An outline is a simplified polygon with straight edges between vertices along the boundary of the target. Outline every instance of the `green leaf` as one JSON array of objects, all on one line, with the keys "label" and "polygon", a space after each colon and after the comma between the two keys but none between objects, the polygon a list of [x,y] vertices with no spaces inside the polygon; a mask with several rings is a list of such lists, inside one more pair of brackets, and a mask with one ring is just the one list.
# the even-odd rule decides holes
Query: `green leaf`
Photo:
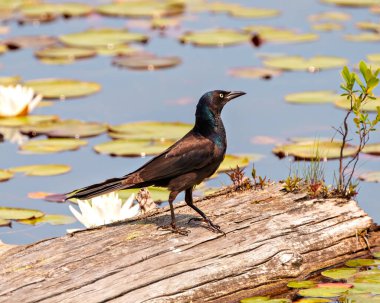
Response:
[{"label": "green leaf", "polygon": [[316,283],[313,281],[292,281],[288,283],[287,286],[291,288],[301,289],[302,288],[311,288],[316,286]]},{"label": "green leaf", "polygon": [[63,174],[69,172],[71,169],[71,167],[67,165],[59,164],[42,164],[40,165],[32,165],[13,167],[9,169],[11,172],[18,173],[23,173],[28,176],[50,176]]},{"label": "green leaf", "polygon": [[27,219],[43,217],[44,213],[38,210],[21,208],[5,207],[0,207],[0,218],[3,219],[14,220]]},{"label": "green leaf", "polygon": [[337,269],[332,269],[324,271],[321,273],[323,277],[324,276],[335,280],[342,280],[342,279],[346,280],[351,277],[356,273],[357,273],[357,269],[353,268],[335,268]]}]

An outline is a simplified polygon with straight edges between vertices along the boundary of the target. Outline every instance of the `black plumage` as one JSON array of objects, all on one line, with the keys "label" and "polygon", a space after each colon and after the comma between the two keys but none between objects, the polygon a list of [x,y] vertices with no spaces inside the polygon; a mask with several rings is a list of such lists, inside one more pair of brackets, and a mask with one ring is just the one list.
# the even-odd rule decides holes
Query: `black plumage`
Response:
[{"label": "black plumage", "polygon": [[135,171],[119,178],[109,179],[101,183],[79,189],[65,195],[66,199],[76,198],[81,199],[87,199],[114,191],[130,188],[140,188],[155,185],[153,186],[167,187],[170,191],[168,202],[169,202],[171,210],[171,224],[162,228],[169,228],[175,232],[186,234],[186,230],[177,228],[174,214],[173,203],[176,197],[181,191],[185,191],[185,202],[198,213],[211,229],[216,232],[221,232],[219,226],[213,224],[209,218],[198,208],[194,205],[192,195],[193,187],[212,175],[217,169],[223,160],[225,155],[227,145],[225,129],[221,117],[221,111],[226,103],[235,98],[245,94],[244,92],[230,92],[219,90],[215,90],[204,94],[199,101],[196,110],[196,119],[195,124],[192,130],[166,150]]}]

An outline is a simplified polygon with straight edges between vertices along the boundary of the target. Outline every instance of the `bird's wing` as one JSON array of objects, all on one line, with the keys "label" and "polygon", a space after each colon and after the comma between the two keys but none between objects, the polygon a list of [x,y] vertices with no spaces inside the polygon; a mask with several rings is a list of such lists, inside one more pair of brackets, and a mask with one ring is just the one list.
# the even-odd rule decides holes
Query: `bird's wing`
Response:
[{"label": "bird's wing", "polygon": [[158,180],[175,177],[176,176],[205,167],[213,161],[214,150],[215,146],[211,140],[199,135],[194,134],[190,133],[176,143],[168,149],[148,162],[136,171],[130,174],[125,176],[127,183],[129,175],[135,180],[135,176],[143,182]]}]

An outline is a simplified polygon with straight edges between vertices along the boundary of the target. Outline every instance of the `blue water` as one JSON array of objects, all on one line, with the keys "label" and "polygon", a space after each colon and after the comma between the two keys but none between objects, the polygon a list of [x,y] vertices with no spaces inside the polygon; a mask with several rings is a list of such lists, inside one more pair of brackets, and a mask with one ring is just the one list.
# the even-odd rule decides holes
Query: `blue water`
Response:
[{"label": "blue water", "polygon": [[[161,36],[156,30],[130,29],[147,33],[152,38],[143,48],[158,55],[174,55],[182,57],[183,63],[175,68],[150,72],[119,69],[111,65],[111,58],[101,56],[64,66],[46,65],[35,59],[30,48],[0,56],[1,76],[21,75],[24,80],[57,77],[100,82],[103,91],[89,97],[58,102],[51,107],[36,109],[35,114],[57,114],[63,119],[71,118],[115,124],[145,120],[193,122],[196,102],[204,92],[217,89],[246,91],[247,95],[227,105],[223,113],[228,139],[228,153],[262,153],[266,157],[255,164],[258,174],[267,176],[274,181],[288,177],[290,163],[288,159],[278,160],[271,152],[273,145],[252,144],[252,138],[256,136],[267,136],[284,139],[294,136],[331,137],[334,133],[331,126],[338,126],[345,113],[329,104],[301,106],[287,104],[284,100],[285,94],[307,90],[339,89],[340,78],[339,70],[327,70],[319,73],[289,72],[269,81],[233,78],[227,75],[228,68],[243,66],[261,66],[260,53],[279,53],[309,56],[318,55],[333,55],[347,58],[351,67],[355,66],[366,54],[378,52],[378,43],[356,43],[344,41],[343,34],[356,33],[355,21],[378,21],[378,16],[370,14],[367,9],[343,9],[321,4],[317,1],[293,0],[286,3],[272,0],[263,2],[242,0],[233,2],[251,6],[279,8],[283,14],[279,17],[261,20],[233,18],[223,14],[200,13],[182,22],[180,30],[169,30],[166,36]],[[27,198],[28,192],[64,192],[109,178],[122,175],[137,168],[147,160],[138,158],[113,158],[95,153],[91,147],[98,143],[108,141],[108,137],[103,135],[89,140],[89,145],[79,151],[48,155],[22,155],[17,152],[17,146],[8,142],[0,144],[0,167],[5,168],[25,164],[60,163],[72,166],[72,170],[69,174],[53,177],[24,177],[19,175],[8,182],[0,183],[0,205],[41,209],[47,213],[70,214],[67,204],[56,204]],[[333,10],[345,11],[352,15],[352,20],[345,22],[345,30],[320,34],[320,41],[302,44],[265,44],[258,49],[249,44],[223,48],[197,48],[190,45],[182,45],[174,38],[187,30],[221,27],[241,28],[251,24],[264,24],[294,28],[304,32],[312,30],[307,18],[311,14]],[[9,22],[10,32],[2,38],[36,34],[57,35],[85,30],[90,27],[102,27],[106,26],[121,27],[131,24],[126,19],[95,16],[59,21],[37,26],[31,25],[20,26],[15,22]],[[35,227],[14,223],[12,229],[5,227],[0,228],[0,239],[6,243],[28,243],[65,234],[67,228],[81,228],[79,223],[63,226],[39,225]],[[379,185],[362,182],[360,186],[359,203],[376,221],[380,222]],[[360,163],[358,172],[380,169],[379,158],[366,156]],[[327,180],[331,182],[331,178],[338,165],[336,161],[326,163]],[[209,183],[216,186],[230,183],[225,175]],[[185,105],[176,105],[175,101],[184,97],[192,101]],[[380,142],[378,133],[373,135],[373,142]],[[89,0],[80,2],[95,3]]]}]

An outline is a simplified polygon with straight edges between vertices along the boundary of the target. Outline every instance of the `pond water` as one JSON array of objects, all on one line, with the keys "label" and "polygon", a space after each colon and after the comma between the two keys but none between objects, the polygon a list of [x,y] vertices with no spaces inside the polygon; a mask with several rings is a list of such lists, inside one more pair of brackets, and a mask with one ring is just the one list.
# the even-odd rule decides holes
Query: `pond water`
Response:
[{"label": "pond water", "polygon": [[[91,27],[126,27],[131,30],[148,34],[150,38],[148,43],[140,46],[145,50],[161,56],[179,56],[183,63],[173,68],[151,71],[137,71],[117,68],[111,64],[112,57],[100,56],[66,65],[51,65],[42,63],[33,56],[34,49],[28,48],[6,53],[0,57],[1,75],[6,76],[20,75],[25,80],[44,78],[70,78],[101,83],[102,89],[99,93],[82,98],[56,102],[53,106],[35,109],[35,114],[56,114],[62,119],[77,119],[115,124],[144,120],[193,122],[196,102],[204,92],[215,89],[236,90],[246,91],[247,95],[232,102],[224,109],[223,116],[228,138],[228,153],[258,153],[266,156],[255,164],[258,174],[267,176],[274,181],[288,177],[290,164],[289,158],[280,160],[271,153],[274,144],[261,144],[257,137],[264,136],[283,141],[290,137],[331,137],[334,133],[332,126],[338,126],[345,112],[329,104],[305,105],[293,105],[285,102],[284,96],[290,93],[312,90],[339,90],[340,79],[340,69],[329,69],[314,73],[302,72],[284,72],[281,76],[268,80],[239,78],[228,75],[228,70],[235,67],[262,66],[261,54],[301,55],[307,57],[317,55],[340,56],[346,58],[352,68],[369,54],[378,52],[378,42],[352,42],[344,40],[344,34],[359,34],[354,24],[359,21],[378,21],[378,15],[371,14],[367,8],[346,8],[330,6],[316,1],[293,0],[286,3],[272,0],[262,3],[242,0],[228,2],[278,9],[282,12],[280,16],[264,19],[234,18],[225,14],[213,14],[206,12],[185,14],[179,28],[169,29],[162,34],[147,28],[148,20],[105,17],[94,14],[84,18],[59,19],[51,23],[19,26],[16,21],[8,21],[9,32],[2,35],[2,39],[27,35],[59,35],[86,30]],[[18,146],[9,142],[0,143],[0,168],[7,168],[21,165],[51,163],[69,164],[73,169],[70,173],[52,177],[28,177],[20,175],[0,185],[0,205],[39,209],[47,213],[71,214],[67,205],[29,199],[27,195],[31,192],[65,192],[132,171],[148,160],[148,158],[120,158],[96,154],[91,148],[96,144],[109,141],[106,134],[88,140],[88,146],[77,151],[45,155],[26,155],[18,152]],[[249,25],[262,24],[296,29],[300,32],[313,32],[312,23],[308,21],[309,15],[333,10],[351,14],[351,20],[344,22],[344,29],[330,32],[316,32],[321,36],[317,41],[304,43],[265,43],[257,49],[250,42],[228,47],[206,48],[180,44],[177,38],[186,31],[221,27],[239,29]],[[59,225],[42,224],[34,226],[25,225],[14,222],[12,228],[0,227],[0,240],[6,243],[15,244],[31,243],[42,239],[64,235],[67,228],[80,228],[81,224]],[[380,222],[379,187],[377,183],[367,183],[361,182],[358,198],[361,207],[371,215],[375,221]],[[363,155],[357,173],[380,169],[379,158]],[[333,171],[338,167],[338,161],[329,161],[326,165],[326,182],[332,182]],[[220,186],[231,183],[226,175],[222,175],[208,183],[212,186]],[[80,1],[92,5],[103,4],[107,1]],[[379,133],[373,133],[372,142],[379,142]]]}]

